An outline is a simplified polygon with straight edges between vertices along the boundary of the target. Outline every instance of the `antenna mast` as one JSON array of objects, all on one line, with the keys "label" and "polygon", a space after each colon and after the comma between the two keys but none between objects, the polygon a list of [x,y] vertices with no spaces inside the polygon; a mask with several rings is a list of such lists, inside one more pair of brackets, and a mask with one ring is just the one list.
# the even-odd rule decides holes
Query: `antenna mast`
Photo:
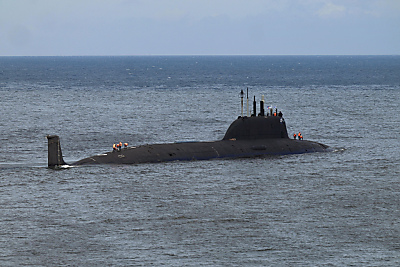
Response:
[{"label": "antenna mast", "polygon": [[249,117],[249,100],[248,87],[247,88],[247,117]]},{"label": "antenna mast", "polygon": [[243,117],[243,103],[244,93],[242,89],[240,93],[241,101],[241,117]]}]

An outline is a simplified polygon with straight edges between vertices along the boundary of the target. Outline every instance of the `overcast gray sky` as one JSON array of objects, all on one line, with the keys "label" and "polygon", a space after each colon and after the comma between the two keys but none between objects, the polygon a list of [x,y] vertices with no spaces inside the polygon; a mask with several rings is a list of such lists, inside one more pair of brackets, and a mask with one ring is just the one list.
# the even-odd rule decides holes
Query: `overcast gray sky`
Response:
[{"label": "overcast gray sky", "polygon": [[362,55],[400,54],[400,0],[0,0],[0,55],[19,55],[28,56],[51,55],[238,55]]}]

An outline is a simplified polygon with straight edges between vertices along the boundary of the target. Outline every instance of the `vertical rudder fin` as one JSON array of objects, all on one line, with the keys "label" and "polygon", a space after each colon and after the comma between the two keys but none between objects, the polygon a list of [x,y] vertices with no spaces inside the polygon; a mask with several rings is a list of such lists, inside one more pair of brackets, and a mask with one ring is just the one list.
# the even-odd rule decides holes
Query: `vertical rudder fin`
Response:
[{"label": "vertical rudder fin", "polygon": [[47,135],[46,137],[48,140],[48,167],[51,168],[55,168],[66,164],[63,159],[60,142],[59,136],[55,135]]}]

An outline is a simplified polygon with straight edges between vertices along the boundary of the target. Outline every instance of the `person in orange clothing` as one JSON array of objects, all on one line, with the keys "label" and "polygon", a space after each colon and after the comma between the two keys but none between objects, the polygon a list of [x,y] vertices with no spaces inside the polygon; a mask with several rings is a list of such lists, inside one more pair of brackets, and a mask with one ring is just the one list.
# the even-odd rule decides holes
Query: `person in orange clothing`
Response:
[{"label": "person in orange clothing", "polygon": [[128,143],[124,143],[124,148],[127,148],[128,147]]},{"label": "person in orange clothing", "polygon": [[293,135],[293,139],[296,139],[297,135],[295,132]]},{"label": "person in orange clothing", "polygon": [[303,140],[303,137],[300,131],[298,134],[298,138],[299,140]]}]

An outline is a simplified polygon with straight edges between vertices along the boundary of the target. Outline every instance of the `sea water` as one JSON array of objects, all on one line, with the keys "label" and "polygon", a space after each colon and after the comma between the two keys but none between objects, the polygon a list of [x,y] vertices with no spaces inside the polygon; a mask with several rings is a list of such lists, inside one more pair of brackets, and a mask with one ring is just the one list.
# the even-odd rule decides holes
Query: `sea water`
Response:
[{"label": "sea water", "polygon": [[[399,159],[400,106],[400,56],[147,56],[143,57],[0,57],[0,131],[0,266],[57,266],[62,265],[83,266],[126,265],[219,266],[398,266],[400,262],[400,166]],[[130,146],[153,143],[220,140],[231,122],[241,115],[240,91],[248,88],[251,108],[254,95],[258,102],[264,94],[266,106],[276,107],[283,112],[290,136],[301,131],[304,139],[316,141],[330,146],[334,152],[255,158],[132,165],[107,165],[71,168],[57,171],[47,168],[47,134],[60,135],[65,162],[73,162],[85,157],[111,151],[113,142],[128,142]],[[245,97],[244,114],[247,109]]]}]

